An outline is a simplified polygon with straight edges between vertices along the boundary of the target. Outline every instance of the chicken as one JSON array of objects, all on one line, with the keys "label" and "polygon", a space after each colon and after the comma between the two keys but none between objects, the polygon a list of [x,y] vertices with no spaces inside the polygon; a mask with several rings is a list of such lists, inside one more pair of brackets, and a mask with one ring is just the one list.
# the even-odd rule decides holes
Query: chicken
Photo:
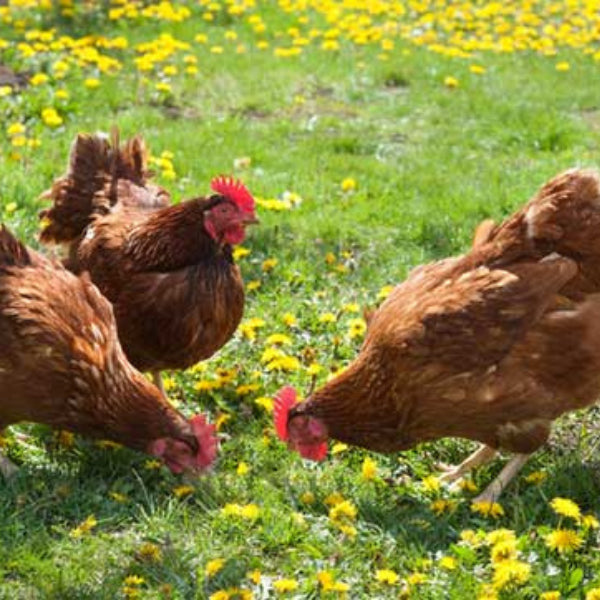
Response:
[{"label": "chicken", "polygon": [[41,241],[68,245],[70,253],[65,265],[75,273],[88,271],[93,281],[113,305],[121,343],[131,363],[142,371],[152,371],[155,382],[162,389],[161,370],[186,368],[211,356],[231,338],[242,318],[244,303],[244,288],[239,268],[232,259],[232,246],[245,240],[245,226],[257,222],[254,199],[241,183],[222,177],[214,179],[211,185],[215,194],[171,205],[167,191],[149,183],[145,144],[139,136],[120,147],[117,140],[110,143],[102,136],[79,135],[74,141],[66,174],[41,196],[54,200],[52,207],[39,213],[42,221]]},{"label": "chicken", "polygon": [[[0,226],[0,387],[0,433],[6,426],[23,421],[31,421],[97,438],[106,438],[161,458],[174,472],[205,469],[216,457],[217,442],[213,427],[201,414],[188,420],[165,400],[159,390],[128,362],[118,340],[115,320],[109,303],[86,276],[76,277],[60,265],[27,248],[15,239],[4,226]],[[15,469],[5,456],[0,456],[0,471],[8,475]]]},{"label": "chicken", "polygon": [[558,176],[543,187],[531,201],[500,225],[484,222],[477,232],[472,250],[465,255],[416,268],[371,317],[364,344],[350,367],[298,404],[292,387],[281,389],[275,407],[275,425],[280,438],[304,457],[320,460],[326,456],[328,437],[378,452],[393,452],[410,448],[416,444],[445,437],[467,438],[483,444],[473,455],[442,477],[454,482],[472,468],[491,460],[499,449],[516,453],[477,500],[493,502],[530,456],[547,440],[553,420],[565,412],[591,405],[600,395],[600,240],[600,177],[594,171],[570,170]]}]

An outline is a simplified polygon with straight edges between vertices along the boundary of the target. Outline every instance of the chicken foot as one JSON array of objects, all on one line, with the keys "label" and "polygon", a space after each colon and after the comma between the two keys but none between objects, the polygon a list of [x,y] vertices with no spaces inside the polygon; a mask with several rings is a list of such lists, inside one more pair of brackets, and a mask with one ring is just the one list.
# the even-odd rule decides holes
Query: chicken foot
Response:
[{"label": "chicken foot", "polygon": [[152,371],[152,378],[154,383],[159,390],[165,399],[167,396],[160,371]]},{"label": "chicken foot", "polygon": [[473,469],[489,462],[496,456],[497,451],[489,446],[482,444],[478,449],[466,458],[463,462],[456,466],[443,467],[446,472],[439,477],[440,481],[447,484],[457,482]]},{"label": "chicken foot", "polygon": [[527,461],[531,454],[515,454],[509,461],[498,475],[479,496],[473,499],[473,502],[486,502],[491,503],[496,502],[505,488]]}]

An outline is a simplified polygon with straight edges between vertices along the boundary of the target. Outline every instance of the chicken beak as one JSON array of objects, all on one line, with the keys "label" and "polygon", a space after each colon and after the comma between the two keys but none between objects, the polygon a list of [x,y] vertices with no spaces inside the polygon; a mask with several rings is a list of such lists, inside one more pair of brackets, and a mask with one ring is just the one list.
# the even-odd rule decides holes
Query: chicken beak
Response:
[{"label": "chicken beak", "polygon": [[260,220],[254,215],[247,215],[249,216],[244,216],[242,220],[242,224],[245,226],[250,225],[255,225],[260,223]]}]

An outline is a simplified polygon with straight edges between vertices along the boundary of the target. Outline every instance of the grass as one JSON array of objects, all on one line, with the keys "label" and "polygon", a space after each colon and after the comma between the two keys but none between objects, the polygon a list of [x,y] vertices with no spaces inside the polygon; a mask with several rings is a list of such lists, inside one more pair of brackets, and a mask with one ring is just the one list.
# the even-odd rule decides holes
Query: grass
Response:
[{"label": "grass", "polygon": [[[167,374],[168,393],[187,411],[206,410],[227,436],[215,473],[199,482],[184,482],[135,453],[25,425],[5,433],[10,456],[22,465],[18,476],[8,484],[0,480],[0,598],[235,598],[251,592],[257,597],[336,597],[345,594],[335,582],[347,584],[350,598],[535,598],[546,591],[559,590],[564,598],[593,598],[600,585],[597,529],[554,512],[548,503],[556,496],[573,499],[585,514],[600,515],[597,409],[561,418],[547,447],[540,451],[503,496],[504,515],[496,519],[471,512],[468,491],[454,497],[427,484],[437,461],[457,462],[472,446],[456,439],[427,444],[393,457],[342,448],[322,465],[305,464],[275,440],[268,411],[257,399],[270,398],[284,382],[308,389],[314,363],[319,384],[356,354],[361,339],[349,335],[357,306],[377,304],[381,287],[399,282],[413,266],[466,250],[475,224],[485,217],[501,218],[524,202],[547,178],[572,165],[595,165],[599,149],[600,116],[596,86],[598,41],[592,34],[596,12],[573,5],[554,12],[541,3],[529,34],[516,29],[530,9],[518,2],[505,3],[506,14],[487,19],[474,3],[460,6],[476,20],[448,19],[447,4],[413,5],[394,20],[399,3],[387,2],[382,14],[372,2],[362,11],[342,2],[302,5],[280,2],[158,4],[158,14],[110,20],[109,3],[75,3],[73,8],[0,8],[0,63],[19,73],[48,75],[46,81],[0,94],[5,131],[0,134],[0,219],[36,247],[38,196],[62,170],[72,137],[79,131],[107,130],[116,123],[125,137],[142,132],[156,158],[169,151],[156,165],[157,179],[179,199],[206,192],[212,175],[235,172],[259,198],[281,200],[291,191],[303,200],[285,211],[261,210],[261,224],[244,244],[251,253],[239,261],[249,289],[244,323],[262,318],[262,327],[245,326],[210,362],[184,373]],[[484,536],[499,527],[515,531],[513,571],[490,560],[492,542]],[[54,40],[96,35],[127,40],[127,48],[107,48],[102,38],[82,43],[119,62],[118,71],[95,55],[34,33],[52,29]],[[262,355],[273,332],[290,336],[282,350],[300,362],[288,372],[268,369]],[[477,24],[490,22],[493,29],[508,22],[505,38],[524,44],[522,52],[486,52]],[[580,531],[583,541],[578,549],[563,554],[548,548],[544,537],[559,527]],[[333,493],[351,502],[347,516],[331,519]],[[499,469],[499,463],[476,472],[473,484],[482,489]],[[561,37],[543,33],[544,24],[563,22],[569,31]],[[362,467],[367,456],[376,462],[376,475],[365,479]],[[165,31],[190,46],[156,42]],[[44,108],[55,108],[61,123],[44,122]],[[153,69],[141,72],[133,59],[147,56]],[[174,22],[170,9],[189,8],[190,15]],[[432,501],[452,501],[440,515],[432,511]],[[538,484],[528,483],[526,475],[542,471],[547,477]],[[26,445],[11,436],[18,428],[32,436]],[[223,567],[208,575],[206,565],[220,557]],[[545,53],[534,51],[539,39],[552,42]],[[425,34],[431,21],[439,39],[428,41]],[[249,156],[250,166],[234,169],[235,160]],[[471,35],[476,50],[462,57]],[[134,49],[141,42],[154,42],[147,52]],[[286,313],[296,318],[297,325],[286,325]],[[360,26],[359,13],[372,23]],[[32,49],[17,45],[26,38]]]}]

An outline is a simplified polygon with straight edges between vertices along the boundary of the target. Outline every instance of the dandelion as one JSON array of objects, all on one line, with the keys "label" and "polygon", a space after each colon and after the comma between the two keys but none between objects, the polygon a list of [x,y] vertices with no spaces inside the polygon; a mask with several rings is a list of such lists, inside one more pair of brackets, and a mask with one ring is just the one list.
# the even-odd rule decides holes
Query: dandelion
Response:
[{"label": "dandelion", "polygon": [[569,499],[559,497],[555,497],[550,503],[551,508],[553,509],[556,514],[570,518],[579,521],[581,517],[581,512],[579,507],[576,503]]},{"label": "dandelion", "polygon": [[448,556],[442,556],[439,561],[439,566],[443,569],[450,571],[455,570],[458,565],[458,561],[454,557]]},{"label": "dandelion", "polygon": [[333,313],[329,312],[326,312],[319,316],[319,322],[324,324],[333,323],[337,321],[336,317]]},{"label": "dandelion", "polygon": [[301,503],[309,505],[315,503],[315,497],[313,493],[309,491],[308,491],[301,494],[300,499]]},{"label": "dandelion", "polygon": [[485,67],[481,66],[482,65],[472,64],[474,65],[470,65],[469,69],[471,73],[476,74],[484,74],[486,71]]},{"label": "dandelion", "polygon": [[598,529],[600,526],[600,524],[598,520],[595,516],[590,514],[591,515],[585,515],[581,518],[581,522],[582,526],[586,529]]},{"label": "dandelion", "polygon": [[269,413],[273,412],[274,404],[274,402],[272,398],[266,397],[259,397],[254,400],[254,403],[261,407],[262,408],[267,412]]},{"label": "dandelion", "polygon": [[477,596],[477,600],[498,600],[498,594],[491,585],[484,585],[480,590]]},{"label": "dandelion", "polygon": [[471,505],[471,511],[475,513],[481,514],[483,516],[489,516],[495,518],[497,518],[504,515],[504,510],[502,506],[495,502],[482,501],[478,502],[473,502]]},{"label": "dandelion", "polygon": [[345,178],[341,183],[341,188],[343,192],[349,192],[354,191],[357,187],[357,183],[355,179],[348,177],[350,178]]},{"label": "dandelion", "polygon": [[468,546],[475,547],[479,546],[482,540],[482,534],[479,534],[470,529],[468,530],[463,530],[459,535],[460,539],[462,543]]},{"label": "dandelion", "polygon": [[490,558],[492,563],[498,563],[507,560],[517,559],[517,550],[515,541],[500,541],[493,546],[491,550]]},{"label": "dandelion", "polygon": [[376,477],[377,473],[377,464],[374,460],[369,457],[366,457],[363,462],[361,470],[362,477],[366,480],[372,480]]},{"label": "dandelion", "polygon": [[472,480],[467,478],[468,479],[463,479],[458,482],[458,485],[463,492],[472,493],[474,493],[478,491],[478,489],[476,485]]},{"label": "dandelion", "polygon": [[187,496],[193,494],[195,490],[192,486],[187,485],[184,485],[173,488],[173,494],[178,498],[182,498]]},{"label": "dandelion", "polygon": [[75,528],[70,531],[70,536],[77,539],[90,532],[96,527],[97,521],[93,515],[90,515],[81,523]]},{"label": "dandelion", "polygon": [[557,550],[561,554],[568,553],[579,548],[583,544],[583,540],[578,533],[570,529],[557,529],[545,536],[545,542],[547,547],[553,550]]},{"label": "dandelion", "polygon": [[150,542],[144,542],[140,547],[137,554],[140,559],[150,562],[160,562],[162,559],[162,554],[160,548],[156,545]]},{"label": "dandelion", "polygon": [[437,499],[428,506],[438,517],[447,512],[452,512],[456,507],[456,502],[451,500],[443,499]]},{"label": "dandelion", "polygon": [[159,82],[155,84],[155,89],[159,92],[167,94],[169,94],[172,92],[172,88],[170,84],[166,82]]},{"label": "dandelion", "polygon": [[110,498],[119,503],[125,503],[128,501],[128,497],[125,495],[118,492],[112,491],[109,494]]},{"label": "dandelion", "polygon": [[393,585],[397,583],[399,579],[399,575],[392,570],[386,569],[381,569],[376,571],[375,577],[378,582],[383,583],[389,585]]},{"label": "dandelion", "polygon": [[135,575],[130,575],[125,578],[123,583],[128,586],[139,586],[145,583],[145,581],[143,577]]},{"label": "dandelion", "polygon": [[335,581],[335,579],[332,573],[328,571],[321,571],[317,573],[317,579],[320,585],[323,589],[325,591],[339,592],[343,593],[349,591],[350,587],[349,584]]},{"label": "dandelion", "polygon": [[47,126],[52,127],[56,127],[60,126],[63,122],[63,120],[58,113],[54,108],[46,108],[42,110],[41,116],[42,120]]},{"label": "dandelion", "polygon": [[388,285],[387,286],[383,286],[379,291],[377,295],[377,299],[381,300],[385,300],[390,294],[393,290],[395,286]]},{"label": "dandelion", "polygon": [[145,469],[149,470],[153,470],[161,468],[162,464],[160,460],[154,459],[150,459],[145,461],[144,465]]},{"label": "dandelion", "polygon": [[240,462],[237,467],[236,471],[237,475],[242,476],[244,476],[249,472],[250,468],[247,463],[243,462]]},{"label": "dandelion", "polygon": [[247,573],[246,576],[251,581],[256,585],[259,585],[261,581],[261,572],[258,570],[254,570]]},{"label": "dandelion", "polygon": [[427,578],[425,574],[417,572],[415,572],[408,576],[407,581],[409,584],[415,586],[420,585],[426,582]]},{"label": "dandelion", "polygon": [[25,126],[21,123],[15,122],[8,126],[6,130],[8,136],[14,136],[18,135],[23,134],[26,130]]},{"label": "dandelion", "polygon": [[507,529],[504,528],[500,529],[494,530],[486,534],[485,541],[491,545],[495,545],[500,543],[509,542],[516,542],[516,536],[514,531]]},{"label": "dandelion", "polygon": [[441,485],[440,480],[435,476],[431,475],[425,478],[421,481],[424,490],[428,492],[437,492],[441,489]]},{"label": "dandelion", "polygon": [[324,503],[329,506],[334,506],[344,501],[344,499],[342,495],[336,492],[330,494],[324,499]]},{"label": "dandelion", "polygon": [[344,519],[354,520],[357,514],[357,510],[355,506],[348,500],[344,500],[334,505],[330,510],[329,514],[329,518],[334,522],[343,520]]},{"label": "dandelion", "polygon": [[546,480],[547,476],[547,472],[541,471],[534,471],[525,477],[525,481],[533,485],[539,485]]},{"label": "dandelion", "polygon": [[292,579],[279,579],[274,581],[273,582],[273,586],[276,591],[280,593],[285,593],[297,590],[299,584],[296,580]]},{"label": "dandelion", "polygon": [[531,565],[518,560],[510,559],[494,564],[493,584],[495,588],[500,590],[507,587],[524,585],[528,580],[531,572]]},{"label": "dandelion", "polygon": [[336,442],[332,447],[331,451],[332,455],[336,455],[344,452],[348,450],[348,445],[342,442]]},{"label": "dandelion", "polygon": [[261,287],[262,283],[258,280],[252,280],[254,281],[249,281],[246,285],[246,289],[249,293],[250,292],[257,290]]},{"label": "dandelion", "polygon": [[99,87],[100,83],[99,79],[95,78],[88,78],[84,80],[84,84],[86,88],[91,89],[95,89]]},{"label": "dandelion", "polygon": [[221,558],[216,558],[209,561],[208,562],[205,567],[205,573],[208,578],[212,577],[218,573],[222,570],[225,564],[225,560]]},{"label": "dandelion", "polygon": [[450,76],[446,76],[444,80],[444,84],[447,88],[452,89],[457,88],[459,85],[459,80],[454,77]]},{"label": "dandelion", "polygon": [[349,323],[349,337],[352,339],[363,336],[367,328],[365,320],[361,318],[357,318],[355,319],[351,319]]},{"label": "dandelion", "polygon": [[236,246],[233,250],[233,257],[236,261],[241,259],[247,256],[251,253],[251,250],[242,246]]},{"label": "dandelion", "polygon": [[271,272],[275,267],[278,263],[278,259],[274,258],[269,258],[265,260],[264,260],[261,266],[261,270],[265,273]]},{"label": "dandelion", "polygon": [[586,593],[585,600],[600,600],[600,588],[594,588],[587,591],[589,592]]},{"label": "dandelion", "polygon": [[560,600],[561,596],[560,592],[558,591],[548,591],[540,594],[539,599],[540,600]]},{"label": "dandelion", "polygon": [[11,86],[3,85],[4,86],[0,86],[0,97],[5,97],[11,94],[12,92],[12,88]]},{"label": "dandelion", "polygon": [[237,516],[247,520],[256,520],[260,513],[259,507],[255,504],[241,505],[234,503],[228,503],[221,509],[221,513],[225,516]]},{"label": "dandelion", "polygon": [[288,345],[292,343],[292,339],[288,336],[284,334],[279,333],[275,333],[266,338],[265,345]]},{"label": "dandelion", "polygon": [[33,86],[39,86],[49,81],[49,77],[46,74],[42,73],[37,73],[30,78],[29,83]]},{"label": "dandelion", "polygon": [[560,61],[562,62],[558,62],[555,66],[556,70],[560,72],[564,72],[570,70],[570,64],[566,61]]},{"label": "dandelion", "polygon": [[296,317],[292,314],[288,312],[282,316],[282,320],[285,325],[289,327],[293,327],[297,325],[297,321]]}]

